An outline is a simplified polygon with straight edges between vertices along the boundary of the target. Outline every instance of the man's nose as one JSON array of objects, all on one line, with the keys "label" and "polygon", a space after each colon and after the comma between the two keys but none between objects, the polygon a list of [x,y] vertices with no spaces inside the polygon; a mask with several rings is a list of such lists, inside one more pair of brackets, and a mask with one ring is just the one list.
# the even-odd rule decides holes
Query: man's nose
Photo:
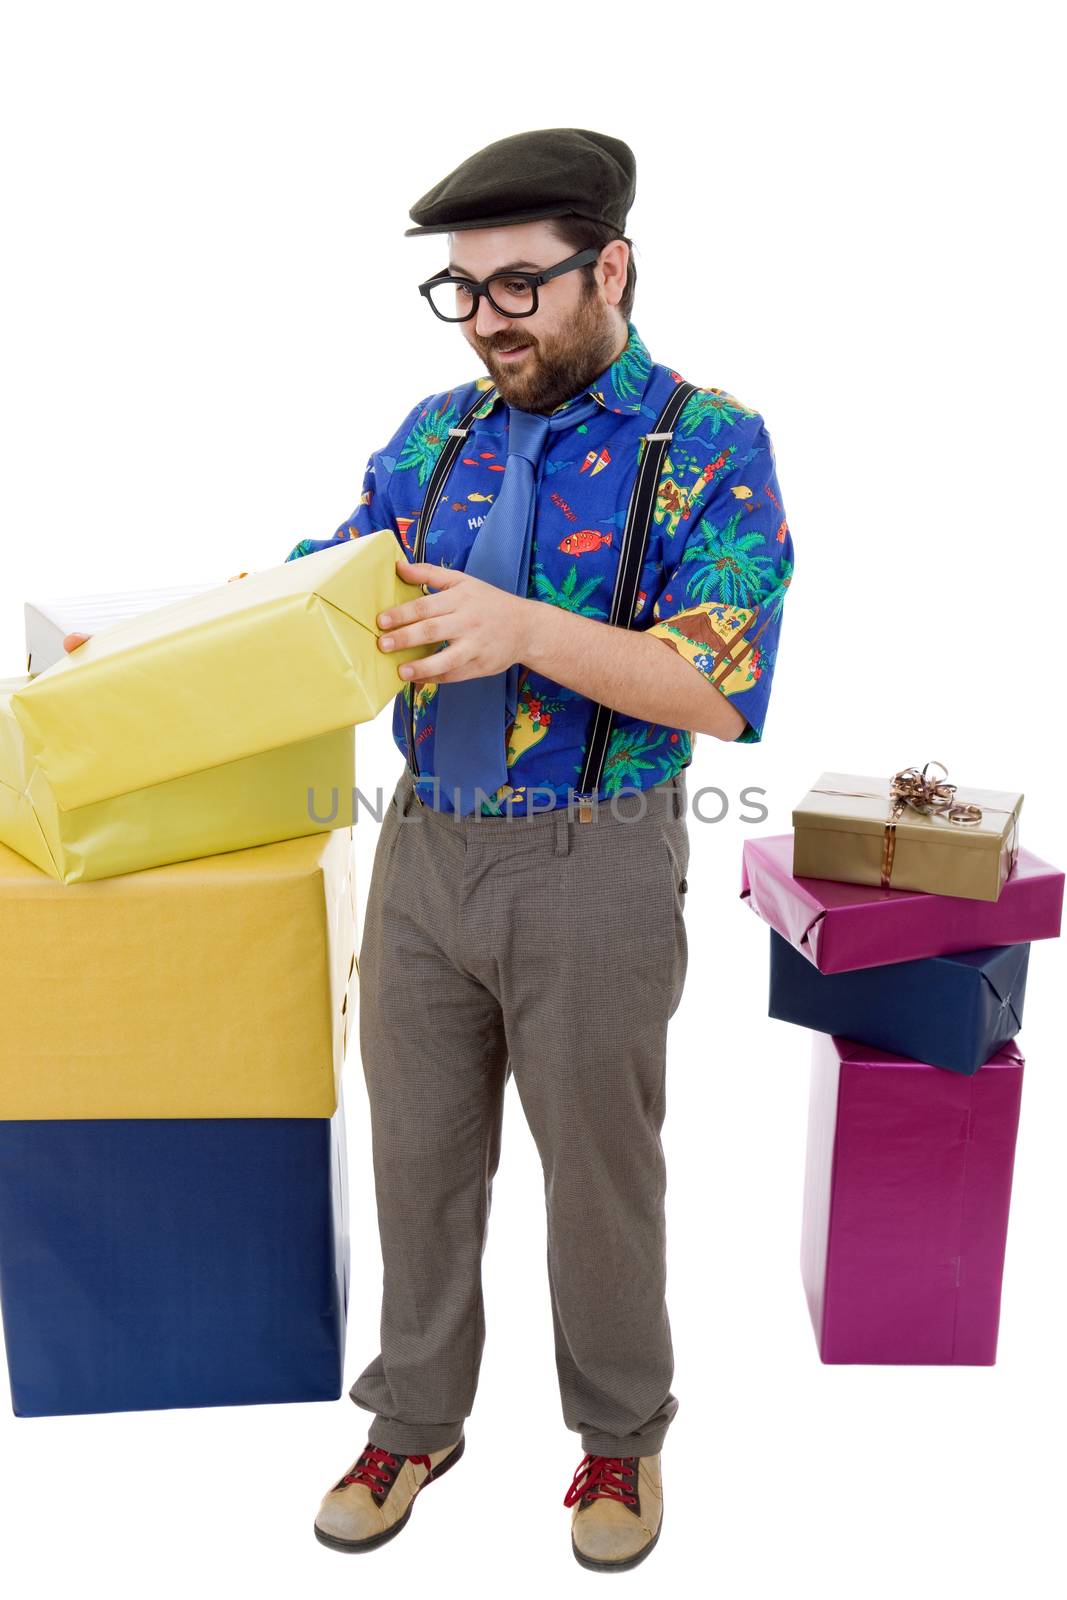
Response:
[{"label": "man's nose", "polygon": [[482,295],[479,300],[478,308],[474,321],[475,330],[479,337],[488,338],[508,328],[512,319],[502,315],[491,305],[486,296]]}]

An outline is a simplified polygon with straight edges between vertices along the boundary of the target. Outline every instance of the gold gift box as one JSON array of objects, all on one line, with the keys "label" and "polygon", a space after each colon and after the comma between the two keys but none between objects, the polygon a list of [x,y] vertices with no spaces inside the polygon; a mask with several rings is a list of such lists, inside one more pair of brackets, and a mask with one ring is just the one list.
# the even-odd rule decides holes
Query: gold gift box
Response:
[{"label": "gold gift box", "polygon": [[377,612],[421,595],[422,588],[401,582],[394,567],[400,551],[393,533],[382,530],[270,568],[106,628],[12,694],[11,708],[24,736],[28,756],[42,772],[60,809],[69,811],[370,720],[404,687],[397,666],[431,653],[437,645],[411,647],[384,654],[378,647]]},{"label": "gold gift box", "polygon": [[951,799],[954,806],[981,808],[981,819],[970,823],[953,821],[945,811],[923,812],[911,805],[893,801],[892,779],[824,772],[793,811],[793,875],[996,902],[1017,858],[1020,813],[1024,797],[1021,793],[957,787]]},{"label": "gold gift box", "polygon": [[46,777],[28,755],[22,731],[11,710],[11,694],[32,680],[25,677],[0,682],[0,841],[64,884],[87,882],[174,862],[311,834],[346,823],[352,814],[349,800],[356,781],[356,736],[354,726],[65,811],[60,808]]},{"label": "gold gift box", "polygon": [[351,826],[329,832],[182,862],[67,889],[3,845],[0,855],[0,1119],[331,1117],[335,1110],[358,973],[356,958],[353,830]]}]

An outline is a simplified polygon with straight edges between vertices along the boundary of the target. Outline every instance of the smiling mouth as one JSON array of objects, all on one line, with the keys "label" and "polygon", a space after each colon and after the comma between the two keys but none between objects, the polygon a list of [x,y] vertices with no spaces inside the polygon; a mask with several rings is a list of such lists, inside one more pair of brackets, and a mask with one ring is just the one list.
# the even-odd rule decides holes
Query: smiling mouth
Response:
[{"label": "smiling mouth", "polygon": [[495,353],[499,356],[509,356],[514,357],[531,347],[525,344],[508,348],[498,347]]}]

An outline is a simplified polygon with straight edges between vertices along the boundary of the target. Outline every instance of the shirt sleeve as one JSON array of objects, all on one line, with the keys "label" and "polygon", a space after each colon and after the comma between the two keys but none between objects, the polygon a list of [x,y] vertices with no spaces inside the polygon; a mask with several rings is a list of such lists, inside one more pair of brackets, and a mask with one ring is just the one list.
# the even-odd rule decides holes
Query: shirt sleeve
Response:
[{"label": "shirt sleeve", "polygon": [[403,455],[405,445],[418,418],[433,397],[429,396],[413,407],[385,446],[373,452],[367,462],[359,500],[351,515],[326,539],[301,539],[284,559],[288,561],[388,527],[393,532],[405,556],[410,560],[412,552],[405,540],[409,519],[400,525],[389,503],[388,492],[389,479]]},{"label": "shirt sleeve", "polygon": [[[648,632],[665,640],[729,700],[747,720],[734,742],[759,742],[762,737],[778,650],[784,599],[793,575],[793,545],[777,477],[772,441],[760,414],[749,411],[719,432],[710,446],[706,440],[681,441],[690,470],[700,475],[687,490],[673,480],[681,475],[675,462],[670,482],[682,509],[662,591],[654,607]],[[710,479],[710,491],[698,515],[692,515],[692,505]]]}]

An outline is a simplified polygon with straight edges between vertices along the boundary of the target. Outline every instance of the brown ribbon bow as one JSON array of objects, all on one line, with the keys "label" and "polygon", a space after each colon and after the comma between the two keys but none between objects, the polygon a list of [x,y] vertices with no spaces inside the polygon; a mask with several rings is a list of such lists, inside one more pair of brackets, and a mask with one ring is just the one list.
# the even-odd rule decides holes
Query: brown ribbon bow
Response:
[{"label": "brown ribbon bow", "polygon": [[944,781],[938,782],[925,776],[931,766],[939,767],[947,780],[947,768],[935,761],[926,764],[921,772],[913,766],[902,769],[895,774],[890,783],[890,795],[894,802],[892,820],[903,814],[904,806],[909,805],[923,814],[944,813],[949,822],[959,825],[973,825],[981,821],[982,809],[973,803],[953,803],[956,785]]}]

